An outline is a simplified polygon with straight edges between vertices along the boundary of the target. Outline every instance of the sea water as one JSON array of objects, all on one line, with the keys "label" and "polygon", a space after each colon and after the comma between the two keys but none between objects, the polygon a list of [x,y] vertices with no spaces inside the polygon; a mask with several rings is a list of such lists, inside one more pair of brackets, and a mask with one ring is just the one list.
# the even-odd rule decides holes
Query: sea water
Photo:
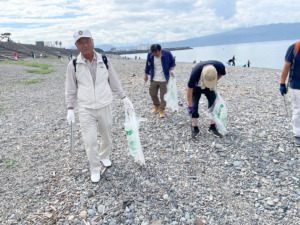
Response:
[{"label": "sea water", "polygon": [[[172,51],[173,56],[176,56],[176,62],[189,62],[191,63],[195,61],[197,62],[208,60],[217,60],[227,64],[228,60],[235,56],[236,60],[236,66],[240,67],[247,63],[249,59],[251,63],[250,67],[254,67],[276,69],[282,69],[284,64],[285,55],[288,47],[292,44],[298,40],[287,40],[285,41],[265,42],[249,43],[226,45],[211,46],[201,47],[194,47],[193,49],[176,51]],[[145,60],[147,56],[146,52],[141,54],[132,54],[122,55],[130,58],[139,57]]]}]

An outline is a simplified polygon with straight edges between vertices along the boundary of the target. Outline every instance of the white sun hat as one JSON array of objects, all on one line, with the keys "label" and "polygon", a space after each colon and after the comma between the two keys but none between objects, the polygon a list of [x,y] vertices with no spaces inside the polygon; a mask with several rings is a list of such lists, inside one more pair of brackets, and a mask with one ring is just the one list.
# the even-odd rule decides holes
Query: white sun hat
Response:
[{"label": "white sun hat", "polygon": [[92,35],[90,31],[88,30],[80,30],[76,31],[73,35],[73,37],[76,43],[80,38],[84,37],[91,38],[92,38]]}]

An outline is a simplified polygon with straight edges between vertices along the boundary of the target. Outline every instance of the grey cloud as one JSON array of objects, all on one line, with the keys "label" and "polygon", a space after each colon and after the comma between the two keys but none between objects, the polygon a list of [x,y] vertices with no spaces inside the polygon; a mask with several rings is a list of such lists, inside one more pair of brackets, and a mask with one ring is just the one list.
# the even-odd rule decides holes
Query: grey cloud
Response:
[{"label": "grey cloud", "polygon": [[213,8],[217,16],[221,16],[222,17],[226,20],[232,17],[236,14],[236,6],[237,0],[210,0],[209,3],[208,3],[211,8]]},{"label": "grey cloud", "polygon": [[[33,27],[11,28],[11,30],[18,41],[23,41],[33,43],[35,39],[51,41],[57,39],[62,40],[65,46],[69,46],[73,45],[72,33],[79,27],[85,27],[91,30],[96,43],[132,43],[149,43],[180,40],[188,38],[192,38],[245,26],[250,26],[278,22],[284,22],[288,20],[291,22],[299,22],[300,12],[295,11],[291,0],[263,0],[259,1],[255,0],[166,0],[151,0],[147,1],[133,0],[104,0],[100,2],[99,0],[89,0],[88,5],[85,0],[77,0],[73,1],[65,0],[44,0],[51,5],[40,4],[38,0],[34,0],[30,6],[19,0],[14,0],[16,4],[4,4],[4,11],[0,18],[1,23],[32,23],[32,25],[43,23],[49,23],[49,27],[35,28]],[[54,18],[52,17],[66,14],[67,13],[71,13],[76,14],[75,18]],[[4,30],[0,27],[3,32],[7,31],[7,26]]]}]

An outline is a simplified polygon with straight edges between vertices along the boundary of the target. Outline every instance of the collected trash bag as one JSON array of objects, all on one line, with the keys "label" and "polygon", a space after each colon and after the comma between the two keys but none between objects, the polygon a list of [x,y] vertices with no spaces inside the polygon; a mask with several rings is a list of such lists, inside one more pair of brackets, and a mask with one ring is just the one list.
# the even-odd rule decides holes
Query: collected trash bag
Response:
[{"label": "collected trash bag", "polygon": [[164,96],[164,100],[166,101],[166,107],[168,107],[172,109],[172,112],[177,111],[178,113],[178,96],[176,84],[176,78],[172,77],[170,77],[167,86],[167,92]]},{"label": "collected trash bag", "polygon": [[225,102],[217,91],[215,91],[216,95],[216,99],[214,103],[207,111],[207,113],[210,119],[214,121],[218,130],[218,132],[224,136],[227,132],[226,125],[227,127],[227,113],[226,106]]},{"label": "collected trash bag", "polygon": [[125,108],[125,125],[124,123],[128,144],[128,148],[130,153],[133,157],[135,161],[138,165],[142,166],[145,165],[145,161],[144,156],[141,145],[139,134],[139,123],[140,121],[144,121],[147,119],[137,119],[133,108]]}]

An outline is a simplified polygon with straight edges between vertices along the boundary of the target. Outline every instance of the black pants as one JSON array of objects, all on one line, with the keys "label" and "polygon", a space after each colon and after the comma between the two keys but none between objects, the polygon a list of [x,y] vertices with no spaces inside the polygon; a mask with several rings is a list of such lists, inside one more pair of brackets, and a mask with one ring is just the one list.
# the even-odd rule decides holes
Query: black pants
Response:
[{"label": "black pants", "polygon": [[210,88],[202,89],[198,86],[194,88],[193,87],[192,98],[193,109],[194,107],[192,114],[192,118],[199,118],[198,108],[200,99],[202,94],[204,94],[206,97],[208,101],[208,108],[210,108],[214,103],[216,99],[216,96],[215,91],[208,89]]}]

